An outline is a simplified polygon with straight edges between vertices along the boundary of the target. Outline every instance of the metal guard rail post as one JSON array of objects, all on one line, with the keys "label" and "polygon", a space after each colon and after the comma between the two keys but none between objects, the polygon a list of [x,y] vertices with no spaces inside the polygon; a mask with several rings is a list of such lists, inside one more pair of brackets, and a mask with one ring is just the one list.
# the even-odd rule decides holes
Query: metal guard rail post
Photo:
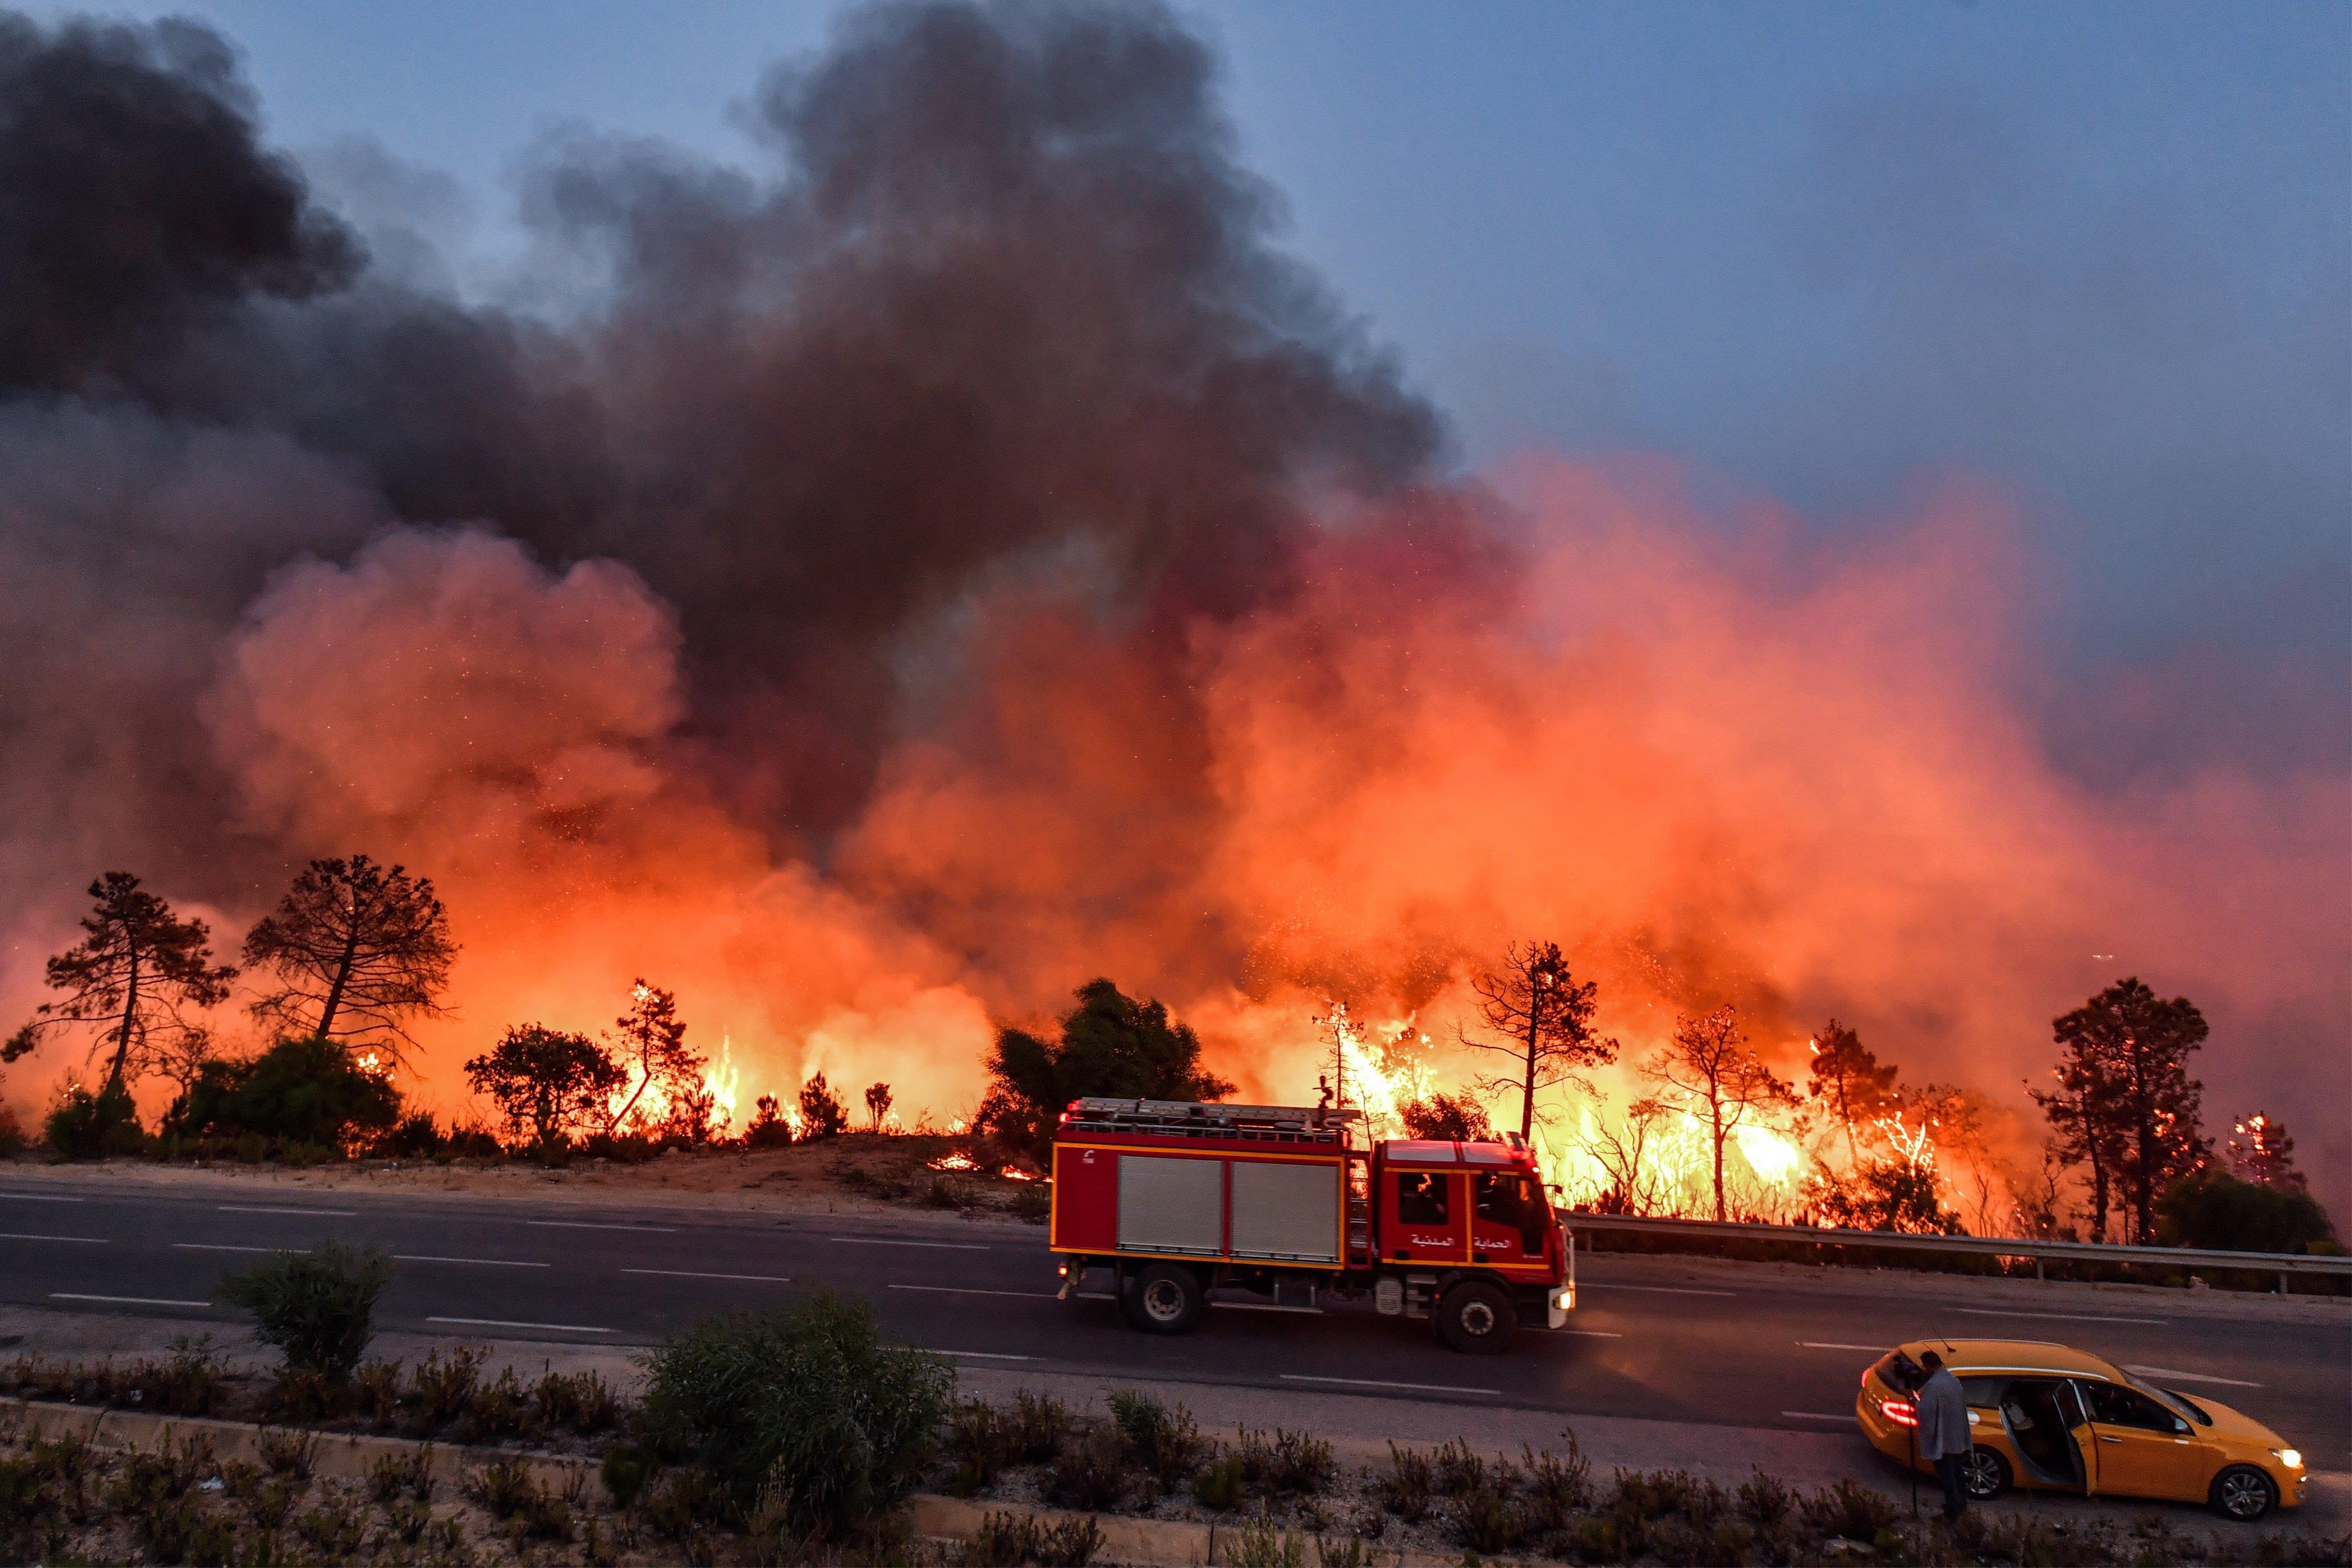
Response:
[{"label": "metal guard rail post", "polygon": [[1928,1235],[1825,1227],[1786,1226],[1570,1212],[1562,1217],[1571,1230],[1673,1237],[1760,1240],[1801,1245],[1854,1247],[1980,1256],[2032,1257],[2040,1279],[2045,1260],[2085,1260],[2148,1266],[2223,1268],[2277,1273],[2282,1294],[2287,1291],[2287,1276],[2294,1273],[2352,1276],[2352,1257],[2301,1255],[1968,1236]]}]

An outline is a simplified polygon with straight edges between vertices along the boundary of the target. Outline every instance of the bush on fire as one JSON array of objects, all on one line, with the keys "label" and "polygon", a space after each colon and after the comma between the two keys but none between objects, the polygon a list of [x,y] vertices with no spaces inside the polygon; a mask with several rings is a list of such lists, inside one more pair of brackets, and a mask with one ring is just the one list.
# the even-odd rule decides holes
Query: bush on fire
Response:
[{"label": "bush on fire", "polygon": [[870,1306],[820,1291],[780,1307],[704,1321],[652,1354],[644,1411],[646,1430],[661,1458],[692,1464],[719,1488],[738,1519],[781,1531],[795,1542],[841,1541],[871,1527],[919,1482],[953,1397],[954,1374],[939,1356],[882,1344]]}]

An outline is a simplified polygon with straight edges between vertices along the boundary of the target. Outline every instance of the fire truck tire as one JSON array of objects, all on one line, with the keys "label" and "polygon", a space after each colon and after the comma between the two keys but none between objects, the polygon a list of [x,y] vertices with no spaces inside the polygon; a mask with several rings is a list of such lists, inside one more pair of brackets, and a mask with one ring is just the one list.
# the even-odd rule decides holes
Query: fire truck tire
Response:
[{"label": "fire truck tire", "polygon": [[1447,1346],[1461,1353],[1497,1354],[1506,1348],[1517,1326],[1517,1311],[1507,1291],[1488,1281],[1471,1280],[1455,1284],[1441,1298],[1435,1316],[1436,1333]]},{"label": "fire truck tire", "polygon": [[1122,1305],[1131,1324],[1143,1332],[1171,1335],[1183,1333],[1195,1327],[1202,1312],[1203,1294],[1198,1277],[1192,1270],[1175,1264],[1157,1263],[1147,1266],[1130,1279]]}]

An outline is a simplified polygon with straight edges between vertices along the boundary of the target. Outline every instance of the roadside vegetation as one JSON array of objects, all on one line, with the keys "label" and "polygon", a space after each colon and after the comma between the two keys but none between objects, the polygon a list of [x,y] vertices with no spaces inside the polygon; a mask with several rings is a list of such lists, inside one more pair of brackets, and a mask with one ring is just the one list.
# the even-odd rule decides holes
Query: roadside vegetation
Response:
[{"label": "roadside vegetation", "polygon": [[[1106,1520],[1119,1515],[1215,1524],[1223,1563],[1254,1568],[1367,1568],[1405,1551],[1463,1563],[1804,1563],[1852,1559],[1925,1564],[2352,1563],[2352,1542],[2289,1530],[2212,1530],[2186,1510],[2145,1511],[2131,1521],[2039,1516],[2024,1504],[1975,1509],[1956,1528],[1912,1512],[1893,1480],[1797,1489],[1759,1471],[1731,1487],[1677,1469],[1597,1471],[1568,1431],[1556,1447],[1496,1455],[1462,1440],[1348,1466],[1313,1435],[1283,1430],[1203,1434],[1187,1411],[1131,1390],[1113,1392],[1098,1418],[1032,1393],[1002,1404],[953,1399],[952,1374],[928,1354],[879,1345],[862,1307],[818,1297],[780,1312],[706,1322],[647,1357],[646,1399],[624,1400],[596,1378],[487,1379],[468,1352],[403,1370],[365,1363],[348,1382],[353,1404],[338,1415],[278,1416],[242,1457],[223,1458],[204,1433],[121,1453],[68,1437],[37,1437],[0,1414],[0,1560],[220,1564],[318,1561],[407,1564],[803,1563],[1078,1565],[1103,1560]],[[253,1396],[200,1345],[153,1361],[58,1368],[21,1361],[5,1373],[8,1393],[173,1414],[253,1416]],[[986,1511],[969,1540],[918,1541],[901,1504],[923,1487],[977,1500]],[[330,1468],[321,1432],[379,1431],[436,1443]],[[449,1464],[447,1444],[511,1444]],[[552,1467],[524,1449],[573,1456]]]}]

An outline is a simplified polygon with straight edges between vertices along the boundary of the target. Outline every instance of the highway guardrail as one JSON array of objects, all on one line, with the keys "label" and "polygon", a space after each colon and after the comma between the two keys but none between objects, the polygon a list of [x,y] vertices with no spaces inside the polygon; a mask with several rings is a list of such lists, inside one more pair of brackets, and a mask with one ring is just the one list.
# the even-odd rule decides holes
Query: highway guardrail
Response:
[{"label": "highway guardrail", "polygon": [[2293,1273],[2352,1277],[2352,1257],[2125,1245],[2012,1238],[1921,1234],[1824,1227],[1790,1226],[1570,1212],[1562,1217],[1572,1231],[1669,1237],[1690,1240],[1745,1239],[1823,1248],[1832,1247],[2034,1259],[2037,1278],[2044,1277],[2044,1261],[2055,1260],[2179,1269],[2231,1269],[2277,1274],[2283,1294]]}]

